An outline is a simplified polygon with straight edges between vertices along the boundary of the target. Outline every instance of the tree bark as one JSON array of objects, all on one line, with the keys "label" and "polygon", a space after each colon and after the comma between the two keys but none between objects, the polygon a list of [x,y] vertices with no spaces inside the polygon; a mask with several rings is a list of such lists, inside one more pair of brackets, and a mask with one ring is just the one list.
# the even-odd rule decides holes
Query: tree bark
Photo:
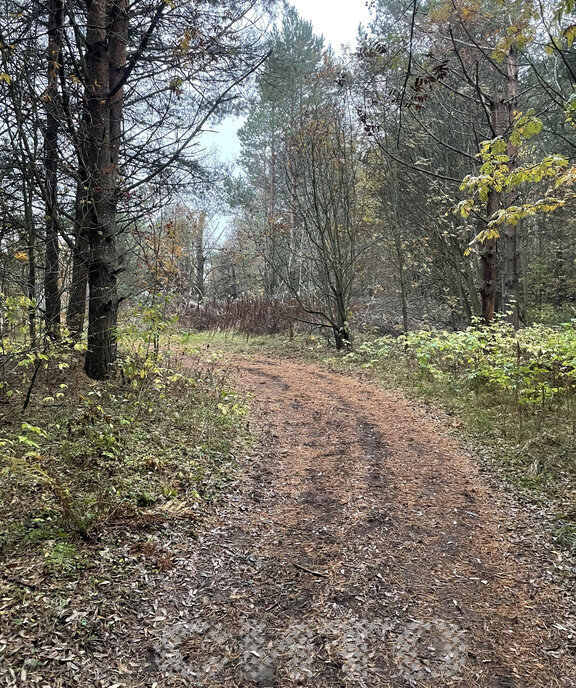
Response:
[{"label": "tree bark", "polygon": [[118,198],[117,166],[122,132],[123,92],[121,85],[126,63],[126,50],[128,23],[127,0],[92,0],[88,7],[86,41],[87,86],[86,90],[87,128],[85,162],[89,176],[87,199],[89,206],[88,237],[90,246],[88,344],[85,366],[86,374],[95,379],[102,379],[110,375],[117,358],[117,338],[116,334],[118,306],[117,283],[118,268],[116,215]]},{"label": "tree bark", "polygon": [[27,295],[32,305],[28,306],[28,322],[31,345],[35,346],[36,342],[37,328],[36,295],[36,232],[32,207],[32,197],[33,195],[32,184],[29,180],[25,180],[23,185],[24,213],[26,233],[28,256]]},{"label": "tree bark", "polygon": [[404,334],[408,334],[409,328],[408,304],[404,254],[400,232],[399,201],[398,172],[397,166],[395,163],[392,169],[393,175],[393,202],[394,206],[393,215],[393,229],[395,250],[398,263],[398,271],[400,287],[401,304],[403,327]]},{"label": "tree bark", "polygon": [[[504,231],[504,273],[502,301],[503,311],[516,329],[519,325],[518,282],[518,262],[517,225],[506,224]],[[518,71],[517,50],[516,46],[511,46],[508,51],[505,62],[506,73],[507,77],[506,84],[506,102],[509,131],[513,126],[517,110],[518,88]],[[510,171],[514,170],[517,166],[518,149],[508,137],[508,155],[510,159],[508,165]],[[509,196],[506,200],[508,206],[514,202],[514,196]]]},{"label": "tree bark", "polygon": [[397,255],[399,276],[400,288],[401,304],[403,327],[403,333],[407,334],[409,330],[408,303],[407,296],[407,290],[406,279],[403,250],[398,228],[397,225],[394,229],[394,239],[396,255]]},{"label": "tree bark", "polygon": [[[493,321],[495,312],[496,302],[497,269],[498,255],[498,238],[492,238],[482,242],[480,256],[481,260],[482,280],[482,286],[480,292],[481,296],[482,318],[485,324],[489,325]],[[487,204],[487,214],[488,220],[500,207],[500,202],[499,195],[495,192],[490,192]]]},{"label": "tree bark", "polygon": [[[482,286],[480,291],[482,303],[482,318],[487,325],[492,322],[496,309],[496,298],[498,271],[498,240],[495,236],[482,242],[480,255],[481,261]],[[493,98],[490,104],[490,123],[495,137],[503,136],[506,130],[506,101],[502,98]],[[489,193],[486,208],[486,225],[501,208],[501,200],[499,192],[493,190]]]},{"label": "tree bark", "polygon": [[198,306],[204,300],[204,274],[205,266],[204,239],[206,216],[203,211],[198,214],[198,218],[195,224],[194,244],[195,256],[195,286],[197,293],[197,300]]},{"label": "tree bark", "polygon": [[48,85],[45,97],[46,105],[46,127],[45,142],[46,206],[45,269],[44,280],[46,333],[52,337],[58,337],[60,329],[61,295],[59,284],[59,234],[57,212],[58,191],[57,184],[58,162],[59,158],[58,143],[60,124],[57,110],[59,74],[62,60],[63,8],[63,0],[49,0],[48,7]]},{"label": "tree bark", "polygon": [[69,297],[66,320],[72,339],[76,342],[81,338],[84,326],[88,281],[89,263],[90,259],[89,230],[87,224],[87,200],[84,188],[87,184],[87,179],[85,173],[81,173],[77,189],[75,218],[76,224],[75,242],[73,252],[72,277],[69,292]]}]

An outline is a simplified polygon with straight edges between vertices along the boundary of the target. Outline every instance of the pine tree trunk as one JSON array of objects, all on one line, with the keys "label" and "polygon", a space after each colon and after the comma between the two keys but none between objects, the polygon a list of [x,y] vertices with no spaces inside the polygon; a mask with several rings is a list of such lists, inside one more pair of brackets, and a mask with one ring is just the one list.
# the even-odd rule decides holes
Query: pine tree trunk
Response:
[{"label": "pine tree trunk", "polygon": [[117,344],[116,335],[118,304],[117,286],[118,260],[116,245],[117,173],[118,156],[121,138],[123,97],[122,80],[126,59],[126,47],[128,23],[127,0],[92,0],[87,16],[86,55],[88,78],[86,98],[87,106],[87,149],[84,158],[89,175],[88,196],[90,210],[88,239],[90,244],[88,344],[85,366],[86,374],[95,379],[102,379],[110,375],[117,357]]},{"label": "pine tree trunk", "polygon": [[[482,318],[486,324],[491,324],[496,310],[496,297],[498,273],[498,239],[493,237],[482,242],[480,255],[481,261],[481,273],[482,285],[480,290],[482,305]],[[490,104],[490,121],[493,133],[495,137],[503,136],[506,129],[506,102],[501,98],[494,98]],[[488,196],[486,208],[486,222],[487,224],[500,209],[501,205],[500,193],[496,191],[491,191]]]},{"label": "pine tree trunk", "polygon": [[84,326],[88,280],[88,275],[90,256],[90,250],[87,221],[87,213],[86,194],[83,188],[87,185],[86,175],[81,173],[80,181],[77,189],[75,218],[76,222],[76,233],[73,254],[72,274],[66,320],[73,341],[77,341],[81,338]]},{"label": "pine tree trunk", "polygon": [[56,110],[58,98],[58,85],[61,60],[62,40],[63,5],[62,0],[49,0],[48,7],[48,83],[46,95],[46,126],[45,145],[46,201],[45,273],[44,278],[46,333],[52,337],[58,337],[60,328],[61,298],[59,283],[59,238],[57,212],[58,191],[57,187],[59,120]]},{"label": "pine tree trunk", "polygon": [[[518,282],[518,262],[517,229],[516,225],[506,224],[503,235],[505,247],[504,256],[503,305],[503,310],[514,327],[519,327]],[[518,86],[518,73],[517,50],[516,46],[511,46],[508,51],[505,62],[507,78],[506,87],[506,103],[508,118],[508,128],[513,128],[517,110]],[[513,171],[517,166],[518,148],[508,139],[509,170]],[[506,199],[508,206],[514,202],[513,196]]]}]

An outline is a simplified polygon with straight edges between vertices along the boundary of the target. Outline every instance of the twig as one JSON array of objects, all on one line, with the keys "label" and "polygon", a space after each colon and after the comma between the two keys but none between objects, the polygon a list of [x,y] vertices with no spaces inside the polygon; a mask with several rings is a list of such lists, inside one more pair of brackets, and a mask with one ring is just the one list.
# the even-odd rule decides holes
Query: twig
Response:
[{"label": "twig", "polygon": [[30,402],[33,389],[36,379],[42,365],[42,361],[38,360],[35,366],[33,374],[27,392],[24,404],[22,409],[22,413],[25,412]]},{"label": "twig", "polygon": [[323,573],[312,570],[298,564],[294,562],[291,562],[294,567],[302,571],[310,574],[313,575],[325,578],[329,578],[328,574]]},{"label": "twig", "polygon": [[265,609],[266,614],[267,613],[273,610],[279,606],[281,604],[282,600],[283,599],[278,599],[274,604],[269,607]]}]

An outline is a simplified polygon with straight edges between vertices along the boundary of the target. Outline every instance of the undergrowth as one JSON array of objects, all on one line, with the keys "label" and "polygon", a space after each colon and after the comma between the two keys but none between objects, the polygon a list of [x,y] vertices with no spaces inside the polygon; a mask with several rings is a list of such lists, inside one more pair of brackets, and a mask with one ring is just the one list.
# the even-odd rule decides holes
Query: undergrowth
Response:
[{"label": "undergrowth", "polygon": [[[75,379],[67,378],[65,398],[56,400],[47,383],[39,383],[35,400],[22,415],[17,394],[4,404],[5,420],[1,442],[3,450],[0,477],[2,500],[0,512],[4,527],[0,542],[1,549],[28,545],[62,532],[88,539],[106,524],[152,512],[166,517],[197,508],[198,503],[211,499],[229,476],[245,406],[223,378],[209,364],[198,362],[195,370],[166,365],[152,357],[142,358],[127,356],[122,361],[119,378],[104,384],[91,382],[74,370]],[[49,364],[44,375],[50,375],[51,369]]]},{"label": "undergrowth", "polygon": [[64,533],[87,540],[106,524],[155,511],[164,515],[197,508],[200,502],[210,501],[230,475],[236,445],[243,432],[244,403],[230,387],[214,353],[200,350],[186,335],[178,338],[178,353],[169,348],[176,331],[174,322],[163,322],[151,316],[149,307],[125,324],[120,333],[120,361],[113,378],[105,382],[90,381],[82,371],[78,345],[72,346],[66,335],[51,345],[23,347],[15,337],[9,352],[4,344],[4,367],[1,381],[3,421],[0,436],[0,517],[4,526],[0,540],[0,551],[29,544]]},{"label": "undergrowth", "polygon": [[[217,353],[197,345],[192,336],[176,336],[175,326],[141,318],[138,325],[126,323],[120,334],[120,361],[114,376],[106,382],[92,382],[82,373],[81,346],[73,347],[65,334],[59,342],[39,346],[15,338],[9,350],[4,346],[1,395],[0,460],[0,677],[10,685],[26,685],[74,670],[74,664],[61,663],[60,655],[79,658],[85,650],[96,650],[138,600],[130,582],[147,580],[148,574],[171,569],[173,554],[168,541],[179,531],[192,533],[217,495],[235,476],[237,454],[249,440],[245,419],[246,402],[233,390]],[[46,650],[54,644],[67,651]],[[169,347],[174,337],[178,348]]]},{"label": "undergrowth", "polygon": [[379,377],[393,381],[425,398],[441,402],[445,408],[457,413],[482,441],[500,454],[498,463],[517,486],[552,496],[571,489],[576,483],[576,407],[574,401],[576,378],[576,334],[572,323],[556,328],[537,325],[517,331],[505,322],[499,321],[488,327],[470,327],[460,332],[415,332],[395,339],[388,337],[364,342],[342,359],[342,366],[372,370]]}]

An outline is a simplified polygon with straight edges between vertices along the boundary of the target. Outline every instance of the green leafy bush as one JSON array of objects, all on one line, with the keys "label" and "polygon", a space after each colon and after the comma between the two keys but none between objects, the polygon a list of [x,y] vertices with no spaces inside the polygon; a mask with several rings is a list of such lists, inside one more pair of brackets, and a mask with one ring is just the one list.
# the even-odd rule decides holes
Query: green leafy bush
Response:
[{"label": "green leafy bush", "polygon": [[445,381],[454,384],[464,392],[497,394],[501,402],[521,408],[527,408],[536,413],[554,408],[572,415],[576,378],[576,330],[573,321],[558,327],[536,325],[517,331],[505,321],[500,320],[489,326],[472,326],[462,331],[422,331],[410,333],[396,339],[384,337],[363,344],[345,358],[349,361],[358,361],[367,368],[400,356],[409,364],[416,364],[418,372],[436,381]]},{"label": "green leafy bush", "polygon": [[560,327],[537,325],[517,331],[504,321],[499,321],[488,327],[470,327],[460,332],[419,332],[406,335],[401,341],[405,348],[406,354],[415,358],[421,371],[439,380],[446,377],[456,381],[463,387],[479,393],[483,390],[496,392],[504,396],[508,403],[538,411],[563,408],[571,415],[576,377],[576,332],[572,321]]}]

